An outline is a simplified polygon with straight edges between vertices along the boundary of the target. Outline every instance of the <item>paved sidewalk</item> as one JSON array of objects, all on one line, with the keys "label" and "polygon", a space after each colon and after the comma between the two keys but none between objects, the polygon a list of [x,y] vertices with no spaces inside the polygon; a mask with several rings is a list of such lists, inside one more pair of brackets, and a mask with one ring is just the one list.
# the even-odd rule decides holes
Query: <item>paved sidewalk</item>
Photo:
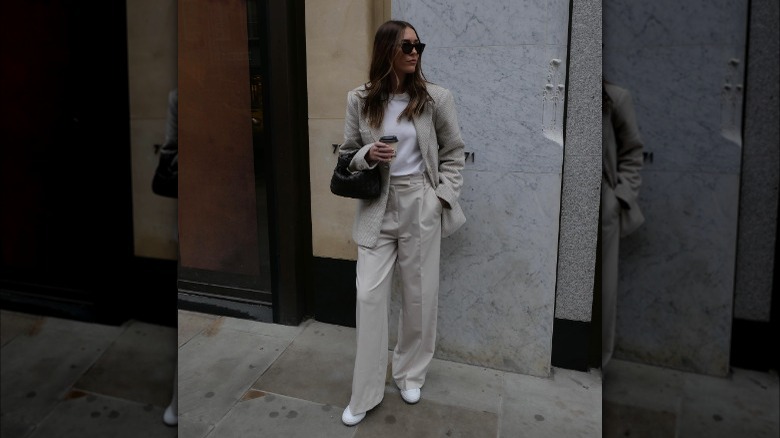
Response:
[{"label": "paved sidewalk", "polygon": [[355,427],[343,426],[340,416],[349,399],[354,355],[355,329],[308,320],[297,328],[190,312],[179,311],[179,427],[181,436],[226,438],[252,436],[275,437],[468,437],[601,437],[601,382],[599,374],[555,369],[551,378],[540,378],[434,359],[419,404],[406,406],[389,378],[383,402]]},{"label": "paved sidewalk", "polygon": [[159,326],[131,320],[120,326],[109,326],[1,310],[0,315],[0,417],[0,435],[4,438],[106,438],[161,438],[177,436],[177,428],[166,426],[162,420],[163,411],[171,401],[176,365],[176,328]]},{"label": "paved sidewalk", "polygon": [[[727,377],[710,377],[613,359],[607,369],[604,390],[599,372],[585,373],[555,368],[551,378],[538,378],[434,359],[420,403],[411,407],[402,402],[395,385],[387,384],[385,400],[356,427],[343,426],[339,417],[349,398],[354,352],[354,329],[308,320],[296,328],[179,310],[178,342],[176,329],[131,320],[120,326],[108,326],[1,310],[0,391],[1,436],[17,438],[122,438],[191,437],[226,438],[252,436],[273,437],[552,437],[608,437],[777,437],[780,432],[780,386],[776,371],[764,372],[736,369]],[[164,426],[161,415],[171,399],[178,352],[180,427]]]},{"label": "paved sidewalk", "polygon": [[[108,326],[1,310],[2,346],[0,357],[2,436],[17,438],[129,438],[184,437],[188,438],[277,437],[293,438],[360,437],[601,437],[601,382],[598,374],[555,369],[551,378],[538,378],[434,359],[420,403],[406,406],[395,387],[388,384],[384,401],[356,427],[343,426],[339,417],[349,398],[354,354],[354,329],[308,320],[296,328],[179,310],[178,342],[176,329],[131,320],[120,326]],[[179,384],[179,427],[164,426],[162,415],[171,398],[178,351]]]},{"label": "paved sidewalk", "polygon": [[628,437],[733,438],[739,437],[762,438],[776,438],[780,436],[780,386],[776,372],[762,372],[734,368],[728,376],[720,377],[708,376],[620,360],[611,360],[606,369],[603,396],[604,422],[604,438]]}]

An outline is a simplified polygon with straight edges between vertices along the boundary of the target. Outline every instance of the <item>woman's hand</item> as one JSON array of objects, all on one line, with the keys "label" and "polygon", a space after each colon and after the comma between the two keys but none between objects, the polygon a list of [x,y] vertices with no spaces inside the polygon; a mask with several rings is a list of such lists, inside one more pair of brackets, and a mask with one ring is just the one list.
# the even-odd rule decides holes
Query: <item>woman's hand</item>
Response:
[{"label": "woman's hand", "polygon": [[382,162],[389,163],[395,155],[395,151],[393,147],[381,142],[374,142],[367,153],[366,158],[369,163],[372,164],[376,162]]}]

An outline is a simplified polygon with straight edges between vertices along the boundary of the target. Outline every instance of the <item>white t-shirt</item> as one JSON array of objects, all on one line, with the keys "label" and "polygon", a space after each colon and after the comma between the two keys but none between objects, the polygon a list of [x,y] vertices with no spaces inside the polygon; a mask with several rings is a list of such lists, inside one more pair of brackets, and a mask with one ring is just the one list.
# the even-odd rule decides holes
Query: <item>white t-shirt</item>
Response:
[{"label": "white t-shirt", "polygon": [[401,94],[392,94],[386,108],[382,125],[382,135],[396,135],[399,141],[396,145],[396,155],[391,164],[389,173],[393,176],[401,176],[422,173],[424,170],[424,162],[417,141],[416,130],[412,122],[404,116],[399,120],[399,116],[408,105],[411,97],[406,93]]}]

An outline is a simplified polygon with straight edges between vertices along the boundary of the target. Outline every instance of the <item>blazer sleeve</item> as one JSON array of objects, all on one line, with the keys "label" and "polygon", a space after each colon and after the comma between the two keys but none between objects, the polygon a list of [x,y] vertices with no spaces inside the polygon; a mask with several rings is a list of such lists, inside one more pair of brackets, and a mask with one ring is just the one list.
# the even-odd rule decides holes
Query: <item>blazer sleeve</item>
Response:
[{"label": "blazer sleeve", "polygon": [[376,167],[377,163],[371,165],[367,162],[365,157],[371,145],[363,145],[359,127],[360,107],[361,100],[355,89],[347,93],[347,102],[345,118],[344,136],[344,140],[339,149],[339,154],[345,154],[357,151],[350,164],[349,170],[355,172],[355,171],[364,170]]},{"label": "blazer sleeve", "polygon": [[621,200],[632,205],[637,199],[641,182],[640,172],[643,162],[643,145],[638,128],[631,95],[625,91],[619,100],[614,102],[613,115],[613,123],[617,144],[617,183],[615,189],[616,196]]},{"label": "blazer sleeve", "polygon": [[435,191],[437,196],[452,206],[458,201],[463,183],[461,172],[465,165],[465,145],[462,139],[458,122],[453,94],[448,90],[444,90],[443,96],[435,105],[434,123],[439,150],[439,178],[438,185]]}]

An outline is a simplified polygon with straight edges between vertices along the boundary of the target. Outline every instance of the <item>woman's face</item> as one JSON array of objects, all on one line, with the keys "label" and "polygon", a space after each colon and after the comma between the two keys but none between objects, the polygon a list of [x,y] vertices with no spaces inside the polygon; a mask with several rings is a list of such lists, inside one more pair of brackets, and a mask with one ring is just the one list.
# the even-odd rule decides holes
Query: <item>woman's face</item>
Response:
[{"label": "woman's face", "polygon": [[402,39],[399,43],[395,57],[393,61],[393,69],[400,78],[403,78],[405,74],[414,73],[419,60],[419,54],[415,48],[410,54],[405,54],[400,50],[400,42],[408,42],[414,44],[419,42],[416,32],[412,28],[408,27],[404,29]]}]

